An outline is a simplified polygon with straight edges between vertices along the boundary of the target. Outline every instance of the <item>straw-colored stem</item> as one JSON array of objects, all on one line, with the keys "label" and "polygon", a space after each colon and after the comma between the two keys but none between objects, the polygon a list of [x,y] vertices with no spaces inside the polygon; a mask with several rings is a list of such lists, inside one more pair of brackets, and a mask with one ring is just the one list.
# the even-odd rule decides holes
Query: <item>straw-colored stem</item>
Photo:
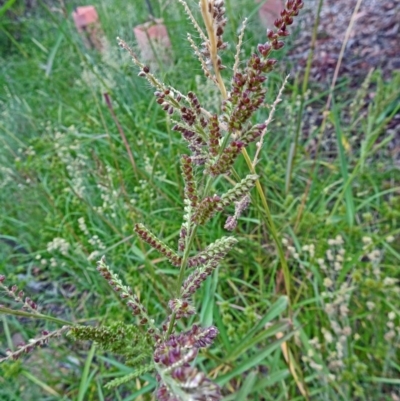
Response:
[{"label": "straw-colored stem", "polygon": [[213,67],[216,80],[217,80],[218,86],[222,94],[224,100],[227,98],[227,93],[220,71],[218,64],[218,57],[217,40],[212,18],[208,10],[208,0],[201,0],[200,3],[201,11],[204,22],[206,26],[208,36],[210,56]]}]

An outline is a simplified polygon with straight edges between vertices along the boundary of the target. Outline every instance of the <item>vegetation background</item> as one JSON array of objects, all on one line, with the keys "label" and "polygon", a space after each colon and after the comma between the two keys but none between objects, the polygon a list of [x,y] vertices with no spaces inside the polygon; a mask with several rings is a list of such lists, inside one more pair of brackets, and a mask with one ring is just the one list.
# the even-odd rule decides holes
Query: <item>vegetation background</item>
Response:
[{"label": "vegetation background", "polygon": [[[196,298],[202,324],[215,323],[220,332],[217,344],[204,358],[204,365],[225,389],[226,400],[400,400],[400,324],[399,261],[400,175],[388,146],[400,129],[393,123],[399,115],[400,71],[382,77],[380,69],[366,73],[356,83],[347,75],[338,77],[334,89],[292,66],[297,43],[290,39],[276,71],[268,76],[268,105],[272,104],[287,73],[293,71],[264,144],[258,169],[283,246],[291,277],[291,293],[285,296],[280,265],[270,234],[264,225],[260,201],[254,192],[250,210],[242,217],[234,235],[241,241]],[[122,320],[129,322],[130,317],[96,272],[95,263],[103,253],[114,268],[138,294],[154,315],[162,315],[175,271],[132,235],[135,222],[151,222],[152,229],[172,244],[177,242],[183,207],[179,157],[186,149],[145,82],[140,79],[128,56],[117,47],[115,36],[134,44],[133,27],[149,19],[145,1],[95,0],[104,36],[103,51],[86,50],[70,16],[77,0],[66,2],[39,1],[31,6],[23,2],[2,2],[0,8],[0,205],[0,273],[6,276],[8,284],[17,284],[49,314],[77,322],[90,324]],[[147,376],[111,391],[103,387],[108,380],[133,371],[112,354],[98,353],[92,344],[71,342],[70,338],[59,338],[20,361],[0,365],[0,400],[150,400],[156,384],[154,377]],[[183,92],[193,90],[207,107],[218,107],[216,90],[205,78],[185,36],[194,30],[177,1],[153,2],[155,16],[163,18],[170,34],[172,62],[156,64],[160,78]],[[244,17],[249,17],[242,53],[243,61],[265,37],[265,30],[258,21],[257,7],[252,0],[226,1],[228,23],[225,39],[231,44],[224,57],[232,64],[238,30]],[[11,349],[53,325],[1,315],[0,352]],[[275,334],[284,329],[291,334],[291,349],[296,361],[296,376],[286,362]],[[198,247],[223,235],[224,215],[214,218],[212,229],[200,232]],[[127,149],[102,94],[109,93],[116,117],[127,139],[135,163],[128,158]],[[235,167],[242,177],[248,172],[243,159]],[[297,31],[313,32],[313,25],[299,24]],[[258,121],[265,119],[269,112],[267,107],[259,112]],[[0,294],[0,303],[10,303]],[[292,313],[288,322],[288,302]],[[329,94],[332,102],[326,107]]]}]

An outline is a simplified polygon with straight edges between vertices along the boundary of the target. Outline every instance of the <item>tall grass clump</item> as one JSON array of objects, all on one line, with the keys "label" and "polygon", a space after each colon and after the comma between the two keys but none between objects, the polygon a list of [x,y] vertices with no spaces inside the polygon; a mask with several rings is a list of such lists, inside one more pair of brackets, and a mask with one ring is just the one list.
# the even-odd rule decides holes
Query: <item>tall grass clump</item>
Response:
[{"label": "tall grass clump", "polygon": [[[221,54],[229,45],[223,40],[227,22],[224,0],[200,0],[201,19],[195,18],[185,1],[180,0],[200,40],[199,44],[188,33],[188,40],[199,61],[204,74],[220,91],[219,105],[213,105],[217,112],[202,107],[201,95],[190,90],[182,92],[162,82],[122,39],[118,39],[119,45],[128,52],[139,71],[138,75],[147,81],[154,90],[155,101],[168,115],[173,124],[172,130],[187,144],[187,152],[181,155],[179,162],[184,187],[183,196],[184,207],[178,243],[171,247],[151,230],[151,222],[137,222],[133,228],[137,236],[164,257],[176,270],[171,299],[160,301],[165,305],[164,318],[154,318],[133,288],[125,284],[109,265],[104,256],[98,261],[97,270],[136,319],[134,324],[119,322],[102,326],[76,325],[42,314],[35,303],[14,285],[9,288],[4,275],[0,276],[0,284],[3,291],[20,309],[1,306],[0,312],[21,316],[46,319],[64,326],[54,331],[43,331],[41,335],[20,346],[14,351],[9,350],[1,362],[18,359],[22,355],[44,345],[51,339],[64,333],[76,340],[90,340],[103,350],[122,355],[126,364],[135,368],[134,372],[106,383],[106,387],[111,388],[136,379],[148,373],[154,374],[157,381],[156,396],[158,400],[221,400],[223,392],[220,385],[211,379],[196,365],[195,360],[199,355],[216,358],[208,350],[218,335],[218,328],[212,324],[203,327],[196,322],[196,308],[192,299],[206,280],[217,271],[220,264],[232,249],[240,246],[240,239],[232,235],[222,236],[201,249],[196,246],[199,233],[203,236],[215,215],[227,209],[231,210],[223,229],[232,232],[251,201],[251,191],[256,186],[270,219],[268,207],[256,170],[263,141],[277,104],[281,100],[282,90],[278,94],[266,122],[255,122],[254,117],[264,103],[266,90],[264,83],[277,62],[272,55],[284,46],[283,38],[289,35],[288,28],[303,6],[302,0],[288,0],[273,30],[268,30],[265,43],[259,44],[256,51],[244,62],[240,60],[241,47],[245,31],[245,21],[239,36],[234,63],[229,69],[224,65]],[[235,162],[240,154],[244,155],[250,171],[246,176],[240,178],[234,169]],[[279,335],[278,347],[289,337],[282,334],[289,326],[285,324],[268,334]],[[60,238],[56,238],[49,247],[67,253],[68,245]],[[231,188],[226,191],[220,190],[218,184],[224,176],[231,182]],[[79,181],[74,184],[74,191],[82,198],[84,190]],[[246,149],[254,142],[256,151],[252,161]],[[271,219],[273,232],[284,264],[285,260]],[[107,104],[112,111],[110,96],[105,94]],[[85,232],[85,221],[80,219],[79,224]],[[288,292],[289,278],[286,270],[285,275]],[[232,72],[230,79],[226,77],[228,71]]]},{"label": "tall grass clump", "polygon": [[[131,45],[134,27],[148,17],[144,1],[97,0],[96,6],[101,24],[101,50],[85,48],[71,20],[72,2],[63,7],[38,1],[18,34],[1,22],[2,28],[18,40],[8,43],[6,62],[0,64],[0,141],[0,228],[0,360],[0,396],[0,400],[154,400],[263,400],[395,401],[400,397],[400,339],[399,234],[400,202],[399,170],[395,163],[400,103],[400,74],[396,72],[387,80],[378,69],[367,73],[363,83],[340,71],[356,19],[361,22],[358,0],[348,26],[330,87],[314,79],[313,48],[321,42],[317,16],[305,73],[283,79],[289,64],[276,61],[300,50],[284,39],[302,3],[289,0],[272,30],[266,32],[251,17],[264,2],[202,0],[197,8],[183,1],[153,2],[152,16],[161,17],[169,33],[173,61],[158,54],[144,62],[139,46]],[[313,7],[306,1],[297,24]],[[300,30],[303,36],[310,28],[308,21]],[[327,5],[321,0],[316,15]],[[240,20],[248,8],[248,20]]]}]

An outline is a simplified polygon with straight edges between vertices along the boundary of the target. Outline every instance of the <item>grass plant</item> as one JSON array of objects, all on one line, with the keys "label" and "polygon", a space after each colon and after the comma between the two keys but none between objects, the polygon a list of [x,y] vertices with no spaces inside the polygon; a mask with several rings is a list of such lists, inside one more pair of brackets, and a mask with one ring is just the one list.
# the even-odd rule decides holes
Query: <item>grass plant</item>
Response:
[{"label": "grass plant", "polygon": [[[395,400],[399,395],[399,346],[400,332],[399,289],[399,170],[384,151],[394,132],[390,127],[398,111],[400,76],[396,71],[389,82],[382,81],[379,71],[371,71],[356,93],[347,90],[340,76],[331,91],[309,80],[307,92],[300,79],[289,77],[284,86],[287,68],[281,59],[264,84],[265,100],[247,115],[235,107],[231,77],[250,67],[243,61],[268,50],[255,44],[271,44],[257,24],[254,3],[225,1],[227,21],[209,13],[205,0],[199,10],[188,4],[202,32],[193,33],[192,20],[179,2],[153,4],[155,15],[163,17],[172,41],[173,65],[148,70],[136,55],[131,28],[147,18],[146,6],[103,0],[96,3],[104,32],[105,52],[85,49],[68,16],[75,4],[55,10],[43,2],[27,16],[18,8],[18,18],[2,26],[14,40],[0,41],[6,61],[1,64],[1,184],[0,248],[1,304],[0,349],[4,357],[25,355],[0,365],[0,400],[90,400],[177,399],[271,400],[290,399],[331,400]],[[299,120],[308,108],[323,110],[329,95],[333,105],[324,113],[326,128],[304,121],[299,132]],[[315,154],[307,152],[311,142],[321,140],[321,150]],[[114,44],[116,35],[124,39],[122,52]],[[223,41],[212,41],[221,23]],[[242,30],[245,15],[253,15]],[[295,152],[291,151],[293,137],[297,138]],[[133,69],[129,52],[140,70]],[[183,46],[189,31],[192,39]],[[325,150],[333,146],[333,156]]]}]

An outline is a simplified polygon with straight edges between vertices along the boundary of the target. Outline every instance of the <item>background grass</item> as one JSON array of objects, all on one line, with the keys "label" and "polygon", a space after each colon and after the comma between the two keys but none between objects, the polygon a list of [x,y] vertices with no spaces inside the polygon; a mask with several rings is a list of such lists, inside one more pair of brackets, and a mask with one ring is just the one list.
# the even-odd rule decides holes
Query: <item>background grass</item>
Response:
[{"label": "background grass", "polygon": [[[258,170],[278,231],[284,242],[293,285],[290,297],[294,319],[289,325],[280,267],[270,234],[263,225],[262,206],[254,192],[251,210],[241,220],[235,234],[241,242],[196,297],[201,324],[215,323],[221,333],[216,346],[208,351],[201,363],[225,388],[227,399],[272,400],[303,399],[285,361],[275,334],[282,330],[292,335],[291,348],[311,400],[395,400],[399,393],[399,362],[400,310],[398,281],[400,196],[399,170],[385,152],[386,128],[398,110],[400,74],[394,72],[391,80],[385,83],[377,70],[357,93],[346,85],[346,77],[339,79],[319,153],[311,146],[322,135],[318,126],[311,123],[306,110],[323,110],[328,89],[311,80],[302,115],[303,123],[289,192],[285,191],[286,165],[300,107],[301,77],[292,76],[266,140]],[[132,319],[95,271],[95,262],[102,253],[158,320],[162,320],[176,270],[132,235],[134,223],[143,221],[172,245],[177,243],[183,210],[179,155],[187,150],[179,137],[171,129],[172,123],[159,108],[147,84],[141,80],[126,54],[118,49],[114,37],[118,36],[134,44],[132,27],[149,18],[144,3],[100,0],[95,3],[108,44],[104,54],[85,49],[69,15],[77,2],[68,2],[65,17],[59,3],[43,2],[29,10],[19,3],[1,17],[0,110],[1,167],[0,272],[36,300],[45,312],[76,322],[97,323]],[[149,376],[114,390],[104,390],[103,385],[110,379],[133,371],[113,355],[96,353],[91,344],[75,343],[63,337],[20,361],[0,365],[0,400],[117,400],[150,399],[157,382]],[[206,81],[185,37],[193,30],[179,5],[171,1],[166,8],[155,7],[155,14],[164,18],[172,43],[173,64],[158,70],[162,80],[183,92],[194,89],[204,106],[217,107],[215,90]],[[239,2],[227,1],[228,30],[226,39],[232,44],[224,56],[227,64],[233,60],[236,32],[244,16],[252,14],[244,43],[242,60],[265,38],[252,1]],[[26,341],[44,329],[44,324],[2,315],[1,350],[15,348],[18,337]],[[291,64],[284,52],[280,66],[268,79],[267,104],[271,104]],[[199,231],[197,248],[222,236],[225,216],[217,216],[207,228]],[[136,164],[136,171],[128,159],[126,148],[101,94],[109,92],[115,112],[127,138]],[[338,255],[345,250],[341,270],[329,261],[329,251]],[[64,240],[65,251],[48,247],[57,238]],[[248,172],[242,159],[234,166],[241,177]],[[341,359],[336,355],[338,342],[346,345]],[[269,111],[263,108],[255,118],[264,120]],[[220,180],[218,190],[230,187],[229,182]],[[342,365],[336,370],[330,362],[339,359]],[[331,242],[339,235],[344,244]],[[345,314],[339,310],[342,304],[349,310]],[[374,91],[376,96],[371,101],[367,94]],[[328,304],[336,308],[330,315]]]}]

